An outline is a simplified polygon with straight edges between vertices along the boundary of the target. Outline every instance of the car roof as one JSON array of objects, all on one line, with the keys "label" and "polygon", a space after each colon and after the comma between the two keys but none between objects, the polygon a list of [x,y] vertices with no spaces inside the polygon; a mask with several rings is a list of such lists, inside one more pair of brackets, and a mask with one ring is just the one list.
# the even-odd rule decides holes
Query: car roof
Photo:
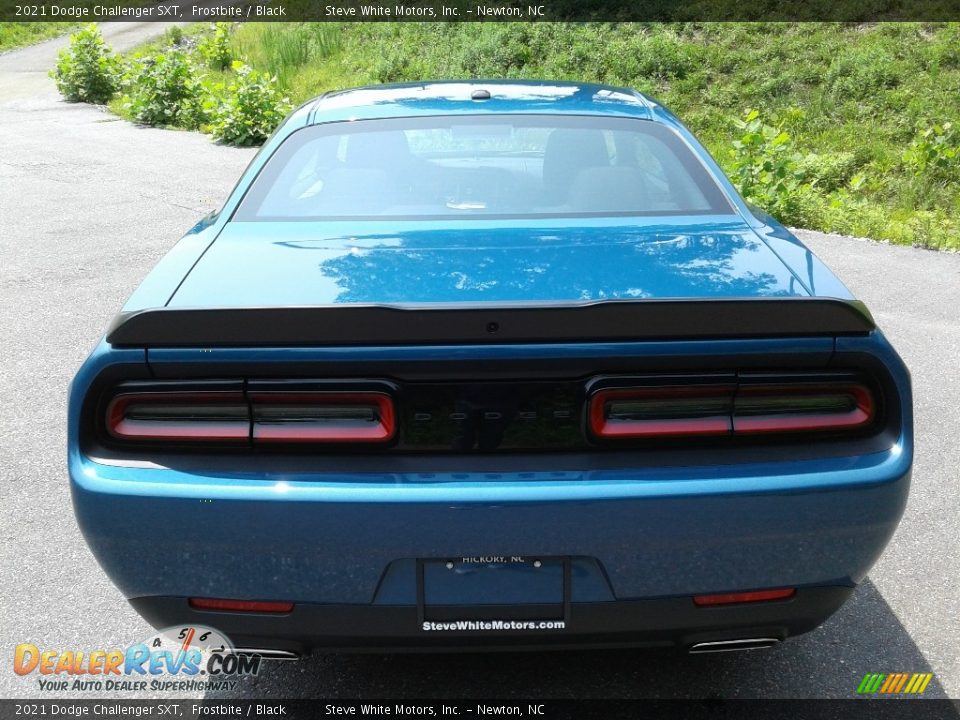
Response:
[{"label": "car roof", "polygon": [[298,124],[308,125],[334,121],[458,114],[509,113],[548,113],[590,115],[612,115],[669,121],[654,111],[660,107],[655,101],[632,89],[599,84],[557,81],[503,80],[474,80],[407,83],[364,87],[328,93],[304,104],[294,115],[303,115]]}]

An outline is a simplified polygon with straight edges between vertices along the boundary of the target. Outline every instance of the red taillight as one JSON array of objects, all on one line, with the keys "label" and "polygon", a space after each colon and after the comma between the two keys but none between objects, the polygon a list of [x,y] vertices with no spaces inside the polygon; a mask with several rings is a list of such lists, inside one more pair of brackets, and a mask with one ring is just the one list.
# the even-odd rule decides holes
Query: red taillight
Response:
[{"label": "red taillight", "polygon": [[255,392],[250,394],[253,417],[252,435],[254,442],[365,443],[382,443],[393,439],[396,429],[393,399],[386,393],[370,392],[304,391],[300,392]]},{"label": "red taillight", "polygon": [[865,385],[856,382],[790,383],[741,382],[737,384],[703,384],[605,388],[595,391],[589,400],[588,417],[589,430],[596,439],[606,440],[698,436],[855,430],[870,425],[876,417],[876,405],[873,394]]},{"label": "red taillight", "polygon": [[860,384],[784,385],[744,385],[739,388],[733,409],[733,429],[736,434],[836,430],[851,430],[867,425],[874,419],[875,406],[872,394],[867,388]]},{"label": "red taillight", "polygon": [[723,435],[731,433],[731,410],[735,385],[693,385],[680,386],[601,389],[590,398],[589,419],[591,432],[598,438],[630,438]]},{"label": "red taillight", "polygon": [[796,593],[796,588],[784,588],[780,589],[703,595],[693,596],[694,604],[698,606],[714,606],[783,600],[793,597]]},{"label": "red taillight", "polygon": [[147,440],[226,442],[242,442],[248,440],[250,429],[248,406],[242,393],[230,391],[209,391],[196,393],[154,392],[119,394],[111,400],[106,410],[107,431],[117,439],[134,441]]},{"label": "red taillight", "polygon": [[291,612],[294,607],[294,602],[270,601],[253,601],[207,598],[189,598],[190,607],[201,610],[216,611],[285,614]]},{"label": "red taillight", "polygon": [[176,389],[120,391],[109,401],[105,414],[106,433],[118,440],[141,442],[155,441],[159,442],[256,443],[387,443],[396,433],[396,415],[392,396],[386,392],[341,390],[333,391],[249,391],[202,388],[184,391],[182,385]]}]

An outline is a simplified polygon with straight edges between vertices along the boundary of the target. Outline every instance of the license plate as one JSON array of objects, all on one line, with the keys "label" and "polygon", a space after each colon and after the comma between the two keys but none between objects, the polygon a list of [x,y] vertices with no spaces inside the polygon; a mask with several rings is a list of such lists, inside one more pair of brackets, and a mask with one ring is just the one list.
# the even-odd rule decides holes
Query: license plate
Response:
[{"label": "license plate", "polygon": [[566,616],[570,572],[568,559],[562,558],[546,558],[493,556],[422,560],[418,562],[418,598],[422,620],[502,620],[561,619]]}]

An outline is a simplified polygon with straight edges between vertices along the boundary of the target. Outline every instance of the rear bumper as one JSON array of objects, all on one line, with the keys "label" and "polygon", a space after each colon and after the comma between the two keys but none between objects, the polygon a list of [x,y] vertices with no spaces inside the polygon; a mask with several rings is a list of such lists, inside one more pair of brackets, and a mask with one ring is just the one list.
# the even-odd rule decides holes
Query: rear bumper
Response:
[{"label": "rear bumper", "polygon": [[[673,645],[760,634],[778,639],[811,629],[833,612],[874,563],[894,532],[906,503],[910,460],[896,446],[889,451],[857,457],[792,463],[787,475],[782,464],[560,473],[421,475],[373,476],[253,479],[204,476],[163,468],[133,468],[99,464],[77,453],[70,464],[75,512],[89,545],[108,575],[145,616],[158,625],[200,621],[251,643],[271,637],[296,645],[399,647],[480,644],[543,645],[632,643]],[[570,624],[554,637],[544,633],[450,639],[419,629],[415,560],[488,555],[584,558],[574,569],[569,590]],[[195,612],[186,607],[187,596],[297,602],[295,612],[283,618]],[[800,588],[795,600],[737,608],[695,609],[691,595],[782,587]]]},{"label": "rear bumper", "polygon": [[561,627],[532,630],[500,630],[479,626],[474,629],[425,631],[417,607],[300,604],[288,615],[260,615],[199,611],[191,608],[184,597],[142,597],[129,600],[135,609],[156,628],[190,624],[211,626],[227,634],[238,648],[277,650],[303,655],[315,648],[382,651],[389,650],[529,649],[579,647],[656,647],[688,649],[697,644],[754,638],[778,641],[816,628],[846,601],[854,589],[838,586],[802,589],[789,600],[742,606],[697,608],[689,598],[665,598],[649,600],[585,603],[572,603]]}]

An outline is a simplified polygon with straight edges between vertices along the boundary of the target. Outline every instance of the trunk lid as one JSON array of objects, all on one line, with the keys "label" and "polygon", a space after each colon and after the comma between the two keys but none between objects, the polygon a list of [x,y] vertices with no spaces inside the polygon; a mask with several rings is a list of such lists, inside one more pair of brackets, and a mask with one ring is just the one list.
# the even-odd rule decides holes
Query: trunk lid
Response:
[{"label": "trunk lid", "polygon": [[588,220],[485,221],[266,222],[228,223],[171,298],[169,308],[318,306],[383,304],[570,303],[631,299],[806,297],[807,290],[764,242],[740,219],[728,217],[644,218]]}]

